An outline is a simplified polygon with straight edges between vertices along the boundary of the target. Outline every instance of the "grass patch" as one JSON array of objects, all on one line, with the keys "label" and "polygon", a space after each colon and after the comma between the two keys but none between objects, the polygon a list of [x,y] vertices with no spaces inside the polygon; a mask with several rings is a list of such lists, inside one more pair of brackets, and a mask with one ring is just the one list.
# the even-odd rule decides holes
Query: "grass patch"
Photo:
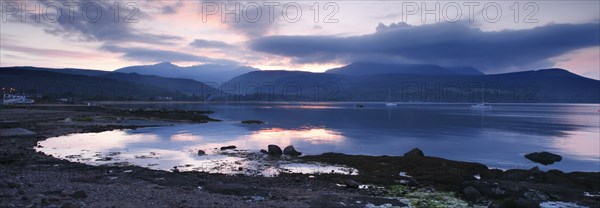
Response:
[{"label": "grass patch", "polygon": [[390,197],[402,197],[409,193],[411,190],[411,188],[407,186],[403,185],[391,185],[387,187],[386,188]]},{"label": "grass patch", "polygon": [[405,195],[405,197],[409,199],[411,206],[419,208],[439,208],[454,207],[458,208],[463,207],[469,207],[468,203],[456,197],[454,193],[450,192],[438,192],[427,190],[418,190],[420,191],[413,192]]}]

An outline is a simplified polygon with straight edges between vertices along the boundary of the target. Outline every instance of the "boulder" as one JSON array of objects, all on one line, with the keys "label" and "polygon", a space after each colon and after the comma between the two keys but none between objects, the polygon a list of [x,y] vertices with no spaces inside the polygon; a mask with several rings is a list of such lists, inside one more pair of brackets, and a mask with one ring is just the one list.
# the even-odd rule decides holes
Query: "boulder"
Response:
[{"label": "boulder", "polygon": [[536,166],[528,170],[531,172],[537,173],[541,172],[541,171],[538,166]]},{"label": "boulder", "polygon": [[260,153],[267,154],[268,154],[268,151],[267,151],[263,149],[262,150],[261,148]]},{"label": "boulder", "polygon": [[198,150],[197,154],[200,156],[206,155],[205,151],[201,150]]},{"label": "boulder", "polygon": [[79,208],[79,206],[75,205],[76,204],[69,202],[68,202],[64,203],[64,204],[59,207],[61,208]]},{"label": "boulder", "polygon": [[415,148],[407,152],[402,156],[406,157],[424,157],[424,155],[423,151],[418,148]]},{"label": "boulder", "polygon": [[283,151],[284,156],[285,155],[294,156],[298,156],[302,154],[302,153],[299,152],[295,150],[294,146],[290,145],[286,147],[285,147]]},{"label": "boulder", "polygon": [[546,201],[550,200],[550,197],[546,194],[538,190],[533,189],[529,189],[523,193],[522,198],[529,200],[535,201],[539,203],[539,202]]},{"label": "boulder", "polygon": [[470,186],[474,188],[483,196],[493,199],[501,199],[513,194],[514,192],[519,190],[511,190],[508,188],[491,182],[479,181],[468,181],[463,183],[463,186],[468,187]]},{"label": "boulder", "polygon": [[280,147],[276,145],[268,145],[268,154],[274,156],[282,155],[283,153]]},{"label": "boulder", "polygon": [[537,202],[533,200],[529,200],[522,197],[521,197],[516,200],[515,199],[515,204],[517,208],[539,208],[539,202]]},{"label": "boulder", "polygon": [[464,194],[466,199],[470,201],[475,201],[481,197],[482,197],[481,193],[478,190],[471,186],[469,186],[463,189],[463,194]]},{"label": "boulder", "polygon": [[230,146],[224,146],[220,148],[220,150],[224,150],[235,149],[238,147],[232,145]]},{"label": "boulder", "polygon": [[344,185],[349,188],[357,189],[359,188],[359,184],[355,181],[351,179],[347,179],[345,180],[344,181]]},{"label": "boulder", "polygon": [[536,153],[532,153],[525,155],[525,159],[526,158],[534,162],[539,163],[545,165],[549,165],[562,160],[562,157],[559,155],[547,152],[534,152]]}]

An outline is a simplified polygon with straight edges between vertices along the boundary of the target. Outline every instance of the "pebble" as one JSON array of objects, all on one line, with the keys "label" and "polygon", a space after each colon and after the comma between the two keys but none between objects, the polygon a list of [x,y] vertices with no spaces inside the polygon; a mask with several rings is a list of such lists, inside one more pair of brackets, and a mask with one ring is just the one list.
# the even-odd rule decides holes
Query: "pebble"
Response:
[{"label": "pebble", "polygon": [[344,180],[344,185],[346,185],[346,187],[351,188],[358,189],[360,185],[355,181],[351,179],[346,179],[348,180]]},{"label": "pebble", "polygon": [[88,196],[86,192],[82,190],[77,190],[79,191],[75,191],[72,195],[73,198],[79,199],[86,198]]},{"label": "pebble", "polygon": [[21,186],[22,185],[18,183],[13,181],[7,181],[6,183],[9,188],[20,188]]}]

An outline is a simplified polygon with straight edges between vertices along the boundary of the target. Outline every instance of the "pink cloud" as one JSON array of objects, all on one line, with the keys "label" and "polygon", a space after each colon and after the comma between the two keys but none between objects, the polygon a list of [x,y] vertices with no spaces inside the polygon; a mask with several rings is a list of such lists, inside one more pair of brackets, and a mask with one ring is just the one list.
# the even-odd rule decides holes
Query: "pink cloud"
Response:
[{"label": "pink cloud", "polygon": [[20,46],[7,44],[3,44],[3,51],[11,51],[25,53],[29,55],[46,57],[51,56],[64,58],[68,57],[75,58],[89,58],[98,55],[94,54],[83,52],[67,50],[55,49],[33,48],[24,46]]},{"label": "pink cloud", "polygon": [[550,60],[555,62],[554,67],[567,69],[572,72],[586,77],[598,80],[600,79],[600,47],[596,46],[597,47],[590,47],[576,50],[569,53],[558,56],[550,59]]}]

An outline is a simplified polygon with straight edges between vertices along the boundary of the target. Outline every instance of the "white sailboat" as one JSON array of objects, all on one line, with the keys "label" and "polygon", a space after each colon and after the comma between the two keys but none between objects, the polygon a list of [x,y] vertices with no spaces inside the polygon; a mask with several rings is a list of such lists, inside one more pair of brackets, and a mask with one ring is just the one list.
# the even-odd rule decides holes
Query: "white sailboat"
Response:
[{"label": "white sailboat", "polygon": [[486,109],[490,109],[493,107],[490,105],[486,105],[484,100],[484,96],[485,92],[484,91],[484,87],[482,87],[481,94],[481,103],[476,104],[471,106],[472,108],[477,109],[482,109],[482,110]]},{"label": "white sailboat", "polygon": [[387,107],[393,107],[397,106],[397,103],[392,102],[391,99],[392,101],[391,94],[391,90],[389,91],[388,102],[386,104]]},{"label": "white sailboat", "polygon": [[472,108],[479,109],[490,109],[493,107],[489,105],[487,105],[483,102],[481,103],[479,103],[471,106]]}]

